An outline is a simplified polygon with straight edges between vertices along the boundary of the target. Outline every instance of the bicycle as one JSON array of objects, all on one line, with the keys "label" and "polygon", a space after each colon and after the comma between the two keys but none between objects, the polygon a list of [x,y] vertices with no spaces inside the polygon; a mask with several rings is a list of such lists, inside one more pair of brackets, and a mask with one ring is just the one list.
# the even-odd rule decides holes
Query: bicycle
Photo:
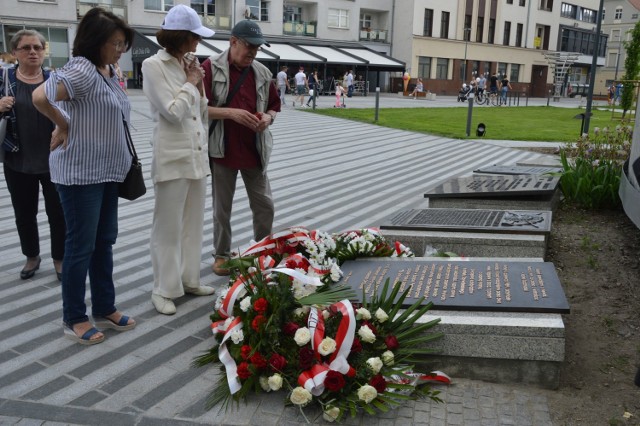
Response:
[{"label": "bicycle", "polygon": [[476,89],[475,97],[475,101],[478,105],[482,105],[490,103],[489,102],[489,97],[484,89]]},{"label": "bicycle", "polygon": [[501,106],[504,102],[502,98],[497,91],[491,91],[489,95],[490,100],[490,104],[494,106]]}]

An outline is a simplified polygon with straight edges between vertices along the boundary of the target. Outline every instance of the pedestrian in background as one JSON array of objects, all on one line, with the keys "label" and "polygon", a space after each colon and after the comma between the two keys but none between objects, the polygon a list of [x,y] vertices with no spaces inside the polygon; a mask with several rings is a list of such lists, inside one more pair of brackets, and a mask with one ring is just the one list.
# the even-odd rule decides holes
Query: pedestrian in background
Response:
[{"label": "pedestrian in background", "polygon": [[[115,305],[115,289],[113,279],[113,247],[118,233],[118,186],[125,178],[131,167],[132,159],[127,143],[125,127],[129,121],[131,107],[127,96],[121,88],[113,66],[130,47],[133,40],[133,31],[121,18],[110,12],[98,7],[88,10],[78,25],[73,45],[71,60],[34,91],[33,100],[37,109],[55,123],[56,127],[52,134],[50,161],[51,179],[56,185],[60,197],[67,229],[62,273],[63,327],[65,336],[81,344],[90,345],[104,341],[104,334],[95,328],[112,328],[119,331],[131,330],[136,324],[134,320],[119,312]],[[95,327],[87,318],[85,300],[87,272],[91,291],[91,306]]]},{"label": "pedestrian in background", "polygon": [[[309,89],[308,80],[304,72],[304,68],[300,66],[298,73],[294,76],[296,85],[296,91],[297,99],[301,107],[304,106],[304,97],[308,90]],[[292,105],[295,107],[295,100]]]},{"label": "pedestrian in background", "polygon": [[[18,61],[18,66],[0,73],[0,112],[9,114],[11,118],[7,130],[8,137],[17,150],[13,151],[5,151],[4,173],[14,212],[22,252],[26,257],[26,262],[20,273],[21,279],[30,279],[41,265],[38,221],[37,217],[40,189],[41,185],[49,225],[51,240],[51,255],[58,280],[62,280],[62,268],[64,255],[65,233],[65,225],[64,216],[58,193],[51,179],[49,168],[49,158],[51,134],[56,126],[33,106],[32,96],[33,91],[49,78],[49,72],[43,69],[46,41],[43,35],[36,31],[24,29],[17,32],[10,41],[11,50]],[[9,93],[5,93],[5,75],[9,84]]]},{"label": "pedestrian in background", "polygon": [[[229,275],[230,271],[224,266],[231,255],[231,214],[238,172],[240,173],[246,189],[253,218],[253,238],[257,241],[271,234],[275,209],[267,169],[273,145],[270,127],[281,107],[276,88],[272,81],[272,72],[254,59],[261,45],[268,45],[256,21],[242,20],[232,28],[229,49],[208,59],[203,63],[205,88],[209,102],[209,118],[218,121],[209,139],[209,154],[211,158],[214,223],[214,253],[215,261],[211,269],[218,275]],[[229,100],[229,92],[238,87],[237,93]]]},{"label": "pedestrian in background", "polygon": [[347,79],[347,97],[349,97],[349,98],[353,96],[354,88],[354,77],[352,71],[353,70],[349,70],[347,76],[346,81]]},{"label": "pedestrian in background", "polygon": [[290,90],[290,85],[288,79],[287,70],[288,72],[288,66],[282,66],[280,72],[276,75],[277,84],[281,103],[281,107],[286,105],[285,95],[287,90],[291,91]]},{"label": "pedestrian in background", "polygon": [[180,297],[186,293],[198,296],[206,296],[215,293],[212,287],[200,285],[200,263],[202,248],[206,186],[210,170],[208,154],[208,118],[207,101],[202,80],[204,73],[194,53],[201,38],[213,36],[214,31],[203,26],[194,10],[184,5],[176,5],[170,9],[156,37],[163,49],[143,62],[142,71],[146,83],[143,90],[151,105],[151,113],[156,124],[153,136],[153,155],[151,175],[154,184],[155,200],[150,243],[151,259],[154,276],[154,286],[151,298],[153,305],[160,314],[175,315],[176,309],[173,299]]},{"label": "pedestrian in background", "polygon": [[309,107],[311,106],[310,103],[314,98],[317,98],[318,83],[319,83],[317,70],[311,73],[308,79],[309,91],[310,95],[306,103],[306,106]]}]

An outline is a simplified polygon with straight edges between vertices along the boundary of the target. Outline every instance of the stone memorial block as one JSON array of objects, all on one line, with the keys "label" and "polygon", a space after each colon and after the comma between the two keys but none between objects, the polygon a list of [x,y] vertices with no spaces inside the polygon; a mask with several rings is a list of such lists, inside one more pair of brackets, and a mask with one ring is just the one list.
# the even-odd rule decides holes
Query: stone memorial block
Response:
[{"label": "stone memorial block", "polygon": [[545,175],[551,173],[559,173],[563,171],[562,167],[538,166],[509,166],[494,165],[490,166],[484,167],[472,171],[477,174],[509,175]]},{"label": "stone memorial block", "polygon": [[448,310],[553,313],[569,313],[569,306],[553,264],[549,262],[537,262],[509,261],[501,259],[491,260],[472,260],[468,261],[444,259],[440,260],[385,260],[381,259],[366,261],[347,261],[341,267],[344,273],[343,283],[352,288],[359,298],[363,293],[369,298],[376,292],[380,293],[387,278],[392,284],[400,286],[400,293],[409,289],[408,297],[404,301],[407,307],[421,297],[425,297],[424,303],[433,302],[435,309]]},{"label": "stone memorial block", "polygon": [[557,188],[559,181],[559,177],[550,176],[528,175],[487,175],[483,176],[462,177],[454,178],[428,191],[424,196],[429,199],[440,198],[458,198],[487,197],[497,198],[502,197],[552,197]]},{"label": "stone memorial block", "polygon": [[427,230],[464,232],[466,231],[528,234],[540,234],[549,235],[551,228],[551,211],[499,210],[467,209],[443,209],[433,208],[431,209],[413,209],[400,212],[382,222],[380,229],[399,230],[410,230],[423,231]]}]

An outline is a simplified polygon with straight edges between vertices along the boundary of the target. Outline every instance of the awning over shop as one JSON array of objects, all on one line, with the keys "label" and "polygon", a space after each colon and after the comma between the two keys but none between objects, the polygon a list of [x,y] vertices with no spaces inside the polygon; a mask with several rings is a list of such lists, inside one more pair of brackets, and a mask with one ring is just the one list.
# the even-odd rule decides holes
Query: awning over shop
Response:
[{"label": "awning over shop", "polygon": [[299,47],[311,52],[324,58],[326,63],[331,64],[336,64],[361,65],[366,65],[365,62],[331,47],[326,46],[312,45],[298,45]]},{"label": "awning over shop", "polygon": [[[200,44],[205,44],[210,46],[219,51],[215,53],[221,53],[229,48],[229,40],[209,39],[205,39],[200,42]],[[278,59],[270,54],[261,50],[259,50],[256,55],[256,59],[260,61],[266,60],[267,61],[273,61]],[[208,57],[209,55],[205,55]]]},{"label": "awning over shop", "polygon": [[263,46],[262,49],[269,52],[278,57],[280,61],[293,61],[303,63],[323,63],[327,60],[319,55],[310,54],[290,44],[276,43],[271,43],[270,47]]},{"label": "awning over shop", "polygon": [[367,61],[370,67],[391,67],[393,68],[398,67],[404,70],[405,64],[388,56],[378,53],[368,49],[344,48],[340,48],[339,50],[355,56],[364,60]]}]

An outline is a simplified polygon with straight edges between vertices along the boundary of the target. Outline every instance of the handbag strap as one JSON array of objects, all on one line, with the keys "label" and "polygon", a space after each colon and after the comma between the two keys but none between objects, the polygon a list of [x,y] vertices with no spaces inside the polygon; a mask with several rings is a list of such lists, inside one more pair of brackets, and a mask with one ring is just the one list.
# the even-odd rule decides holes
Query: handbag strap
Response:
[{"label": "handbag strap", "polygon": [[[222,106],[223,107],[229,104],[233,98],[240,88],[241,85],[247,76],[251,67],[252,66],[247,66],[243,71],[240,77],[236,82],[234,86],[231,91],[228,95],[225,102]],[[209,132],[209,136],[211,136],[217,125],[217,123],[221,120],[217,119],[210,122]]]},{"label": "handbag strap", "polygon": [[[133,163],[138,163],[139,159],[133,143],[129,128],[122,109],[121,108],[122,121],[124,126],[128,149],[133,158]],[[115,93],[115,90],[109,85],[108,81],[105,76],[96,69],[98,73],[102,78],[107,86]]]}]

